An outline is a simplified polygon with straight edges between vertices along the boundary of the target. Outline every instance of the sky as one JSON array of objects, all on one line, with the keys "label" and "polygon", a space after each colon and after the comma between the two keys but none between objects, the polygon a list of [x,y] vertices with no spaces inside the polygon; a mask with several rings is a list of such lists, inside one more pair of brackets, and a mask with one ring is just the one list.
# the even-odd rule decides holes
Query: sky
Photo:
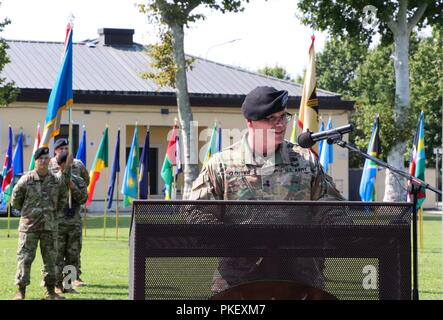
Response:
[{"label": "sky", "polygon": [[[223,14],[206,9],[198,9],[207,19],[191,24],[185,32],[185,53],[254,71],[265,66],[283,66],[293,79],[302,73],[307,61],[307,56],[312,30],[308,27],[301,25],[296,16],[297,9],[296,0],[252,0],[245,7],[244,12]],[[143,0],[0,0],[0,19],[7,17],[12,21],[0,34],[3,38],[11,40],[64,41],[66,23],[71,12],[74,16],[74,42],[98,37],[97,29],[102,28],[127,28],[135,30],[134,41],[141,44],[153,43],[157,39],[155,29],[146,16],[138,11],[136,4]],[[326,35],[316,31],[315,47],[317,52],[323,49]]]}]

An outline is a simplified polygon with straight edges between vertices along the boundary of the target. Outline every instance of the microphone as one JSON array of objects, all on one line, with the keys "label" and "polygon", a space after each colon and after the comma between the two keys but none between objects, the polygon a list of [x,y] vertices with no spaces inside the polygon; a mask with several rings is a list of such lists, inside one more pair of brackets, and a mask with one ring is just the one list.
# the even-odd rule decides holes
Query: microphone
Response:
[{"label": "microphone", "polygon": [[351,123],[346,125],[321,132],[314,133],[307,131],[300,134],[297,139],[297,143],[304,148],[310,148],[318,141],[331,138],[335,138],[339,135],[342,135],[353,131],[354,127]]}]

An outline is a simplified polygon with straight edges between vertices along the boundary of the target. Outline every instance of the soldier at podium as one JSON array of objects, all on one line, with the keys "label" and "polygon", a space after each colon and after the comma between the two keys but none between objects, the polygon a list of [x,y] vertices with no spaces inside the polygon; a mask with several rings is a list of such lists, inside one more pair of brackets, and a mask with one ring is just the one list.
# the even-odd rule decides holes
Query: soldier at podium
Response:
[{"label": "soldier at podium", "polygon": [[[287,125],[292,117],[287,111],[288,91],[279,91],[271,87],[257,87],[246,96],[241,108],[249,131],[236,143],[211,157],[193,184],[190,200],[280,200],[331,201],[344,200],[330,176],[325,173],[316,158],[310,151],[284,140]],[[261,257],[225,257],[219,259],[219,264],[213,278],[212,291],[218,293],[240,283],[262,279],[281,280],[291,280],[303,284],[319,288],[324,288],[324,258],[276,258],[269,259]],[[254,218],[244,214],[238,217],[223,216],[200,210],[196,207],[186,212],[186,218],[189,223],[249,223]]]}]

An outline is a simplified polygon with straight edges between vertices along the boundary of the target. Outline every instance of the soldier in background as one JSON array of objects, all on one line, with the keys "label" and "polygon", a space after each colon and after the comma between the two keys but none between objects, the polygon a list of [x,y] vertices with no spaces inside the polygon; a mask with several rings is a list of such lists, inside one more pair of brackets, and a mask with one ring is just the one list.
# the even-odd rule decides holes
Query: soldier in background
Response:
[{"label": "soldier in background", "polygon": [[[57,247],[56,270],[56,285],[55,292],[59,294],[64,293],[78,293],[72,288],[63,288],[63,278],[67,275],[62,272],[66,265],[71,265],[75,267],[77,273],[79,269],[79,263],[81,244],[82,226],[82,222],[80,213],[81,205],[85,203],[88,197],[87,186],[82,178],[72,173],[69,188],[71,190],[72,208],[69,208],[64,196],[64,208],[58,212],[58,224]],[[69,153],[65,151],[60,153],[55,157],[59,168],[63,171]],[[63,186],[65,190],[60,191],[65,195],[68,191],[67,186]]]},{"label": "soldier in background", "polygon": [[[279,91],[271,87],[257,87],[247,95],[242,106],[242,111],[247,123],[248,132],[239,142],[212,156],[193,184],[190,199],[191,200],[343,200],[331,177],[326,174],[314,155],[308,150],[284,140],[287,125],[292,117],[286,110],[288,91]],[[325,259],[311,258],[294,258],[283,260],[258,257],[238,258],[219,258],[219,264],[213,278],[212,291],[218,293],[235,285],[247,281],[268,279],[279,280],[289,280],[319,288],[324,286],[323,272]],[[259,220],[263,215],[245,212],[233,215],[207,211],[195,206],[186,212],[187,221],[191,223],[267,223]],[[269,270],[277,270],[272,275]]]},{"label": "soldier in background", "polygon": [[64,170],[56,175],[47,169],[50,160],[48,148],[44,147],[36,150],[34,155],[35,163],[35,169],[23,175],[14,187],[11,199],[12,206],[16,209],[22,211],[19,226],[19,237],[17,255],[17,270],[15,284],[19,290],[13,299],[20,300],[25,299],[26,288],[30,283],[30,276],[31,266],[34,259],[39,241],[43,262],[42,276],[45,289],[45,299],[59,300],[64,298],[55,292],[55,265],[57,212],[63,204],[63,196],[62,191],[69,181],[70,169],[72,162],[72,156],[68,157]]},{"label": "soldier in background", "polygon": [[[75,232],[76,234],[72,236],[77,240],[71,243],[73,247],[73,251],[78,252],[78,258],[75,260],[78,261],[78,265],[75,265],[77,272],[77,278],[72,285],[77,286],[81,286],[85,284],[80,277],[81,271],[81,260],[82,238],[82,221],[80,213],[81,209],[81,204],[78,202],[76,202],[76,207],[71,208],[75,211],[79,213],[77,223],[79,227],[75,228]],[[69,151],[69,144],[67,139],[62,138],[55,141],[54,146],[54,151],[55,155],[51,160],[49,165],[49,169],[55,173],[60,170],[56,157],[61,154]],[[78,159],[74,159],[71,170],[72,170],[72,175],[83,179],[86,188],[89,184],[90,179],[89,174],[84,164]],[[68,204],[68,197],[69,195],[68,190],[65,190],[66,201]]]}]

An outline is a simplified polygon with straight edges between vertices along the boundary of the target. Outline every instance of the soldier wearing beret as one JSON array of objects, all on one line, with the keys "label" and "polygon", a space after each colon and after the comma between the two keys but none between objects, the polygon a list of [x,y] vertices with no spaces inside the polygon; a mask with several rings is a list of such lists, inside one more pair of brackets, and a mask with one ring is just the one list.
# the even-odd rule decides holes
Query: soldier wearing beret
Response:
[{"label": "soldier wearing beret", "polygon": [[[83,179],[75,174],[71,174],[69,185],[69,189],[71,190],[72,208],[67,208],[68,204],[68,199],[64,197],[64,202],[63,209],[58,212],[57,246],[56,269],[56,293],[78,293],[72,288],[63,288],[63,279],[65,275],[62,271],[67,264],[75,267],[78,273],[80,262],[81,239],[82,233],[82,225],[80,213],[80,206],[86,202],[88,196],[87,187],[88,187]],[[56,157],[58,167],[63,171],[69,153],[65,151],[60,153]],[[68,191],[68,186],[63,186],[62,194],[65,195]]]},{"label": "soldier wearing beret", "polygon": [[[192,186],[190,200],[329,200],[343,200],[331,177],[325,174],[316,158],[308,149],[304,149],[285,140],[284,136],[291,116],[286,109],[288,98],[288,91],[279,91],[271,87],[257,87],[247,95],[241,108],[247,124],[247,133],[236,143],[211,157]],[[214,274],[212,289],[214,294],[246,281],[270,279],[277,280],[290,280],[316,287],[323,287],[323,260],[315,258],[291,258],[290,262],[272,258],[251,257],[247,258],[220,258],[218,267]],[[187,221],[191,223],[250,223],[259,216],[245,214],[234,216],[227,213],[221,217],[219,213],[201,210],[196,206],[186,212]]]},{"label": "soldier wearing beret", "polygon": [[12,206],[16,209],[21,211],[21,216],[19,226],[19,237],[17,255],[18,264],[15,283],[18,288],[18,291],[14,299],[20,300],[25,298],[26,288],[30,282],[30,276],[31,266],[34,259],[39,241],[42,256],[43,264],[42,274],[43,278],[43,285],[46,287],[45,298],[58,300],[64,298],[55,293],[55,262],[57,219],[57,213],[63,202],[63,196],[61,191],[65,185],[69,182],[70,170],[70,166],[72,163],[72,157],[69,157],[64,171],[57,174],[55,174],[48,170],[48,166],[50,158],[48,148],[44,147],[36,150],[34,154],[35,164],[35,169],[23,175],[16,184],[13,190],[11,200]]},{"label": "soldier wearing beret", "polygon": [[[85,203],[81,197],[72,197],[71,210],[68,210],[68,204],[69,190],[64,188],[63,192],[65,199],[66,207],[59,212],[59,224],[58,247],[64,251],[58,258],[57,266],[59,271],[56,291],[59,293],[64,290],[61,287],[61,270],[63,270],[63,265],[73,265],[77,270],[77,278],[72,285],[77,286],[84,285],[80,277],[81,271],[81,265],[82,233],[82,218],[80,213],[81,209],[81,205]],[[76,186],[84,197],[84,186],[88,187],[90,178],[87,170],[85,166],[80,160],[74,159],[71,169],[72,175],[72,179],[75,183],[70,187],[72,193],[77,191],[73,187]],[[60,171],[60,166],[56,158],[69,151],[69,143],[67,139],[62,138],[55,141],[54,146],[54,156],[50,161],[49,168],[52,172],[56,173]],[[72,288],[67,290],[73,294],[76,292]],[[77,255],[76,259],[73,255]]]}]

